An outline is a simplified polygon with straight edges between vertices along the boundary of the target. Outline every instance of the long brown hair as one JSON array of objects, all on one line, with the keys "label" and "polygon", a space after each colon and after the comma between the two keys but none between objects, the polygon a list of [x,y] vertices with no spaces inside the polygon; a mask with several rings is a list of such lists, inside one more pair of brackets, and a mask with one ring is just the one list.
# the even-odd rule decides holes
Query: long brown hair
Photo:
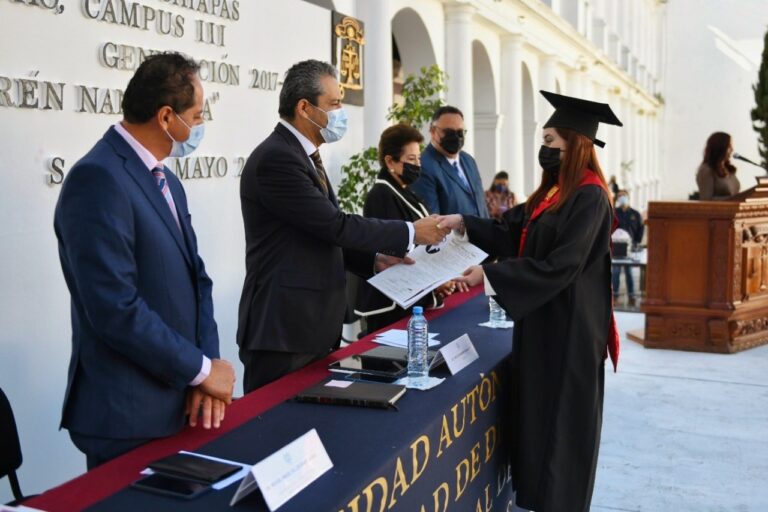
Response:
[{"label": "long brown hair", "polygon": [[724,177],[729,173],[736,173],[736,167],[730,161],[728,154],[728,150],[731,144],[731,137],[728,133],[722,132],[715,132],[708,137],[704,153],[703,163],[707,164],[719,177]]},{"label": "long brown hair", "polygon": [[556,211],[569,200],[578,188],[582,180],[584,168],[592,170],[597,176],[603,189],[612,203],[611,195],[598,160],[592,139],[570,129],[555,127],[556,132],[566,141],[566,149],[560,166],[559,177],[559,183],[555,183],[550,174],[546,172],[543,173],[541,182],[538,188],[529,198],[526,205],[526,213],[530,215],[538,203],[543,200],[553,185],[559,184],[560,189],[559,198],[550,210]]}]

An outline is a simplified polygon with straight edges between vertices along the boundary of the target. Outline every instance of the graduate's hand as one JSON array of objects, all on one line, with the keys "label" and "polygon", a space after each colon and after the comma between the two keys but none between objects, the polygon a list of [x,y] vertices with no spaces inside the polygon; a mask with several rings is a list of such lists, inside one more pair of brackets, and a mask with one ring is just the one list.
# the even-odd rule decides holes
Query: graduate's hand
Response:
[{"label": "graduate's hand", "polygon": [[437,217],[438,224],[437,224],[439,228],[443,228],[449,230],[454,230],[458,231],[463,235],[465,230],[464,228],[464,224],[462,215],[458,214],[449,215],[441,216]]},{"label": "graduate's hand", "polygon": [[482,266],[477,265],[469,268],[464,272],[462,277],[456,278],[454,281],[458,283],[463,283],[469,287],[475,286],[482,283],[484,278],[484,272]]},{"label": "graduate's hand", "polygon": [[381,254],[376,254],[374,267],[376,272],[381,272],[386,269],[392,266],[403,263],[404,264],[411,265],[415,263],[415,260],[407,256],[403,258]]}]

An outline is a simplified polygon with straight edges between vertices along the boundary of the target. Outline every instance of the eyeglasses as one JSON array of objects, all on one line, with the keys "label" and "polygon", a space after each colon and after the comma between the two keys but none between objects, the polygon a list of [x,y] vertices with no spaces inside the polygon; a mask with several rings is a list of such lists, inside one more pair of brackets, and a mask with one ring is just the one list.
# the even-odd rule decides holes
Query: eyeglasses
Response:
[{"label": "eyeglasses", "polygon": [[441,131],[445,134],[455,134],[459,136],[460,137],[465,137],[468,131],[465,129],[458,129],[444,128],[434,125],[433,125],[436,129]]}]

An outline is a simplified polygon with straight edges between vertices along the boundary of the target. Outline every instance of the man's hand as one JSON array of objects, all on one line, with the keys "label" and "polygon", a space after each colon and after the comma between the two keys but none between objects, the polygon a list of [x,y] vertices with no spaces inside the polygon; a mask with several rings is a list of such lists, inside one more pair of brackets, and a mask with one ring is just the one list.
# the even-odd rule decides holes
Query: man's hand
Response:
[{"label": "man's hand", "polygon": [[401,263],[409,265],[414,264],[415,260],[407,256],[403,258],[381,254],[376,254],[375,259],[375,263],[374,267],[376,272],[381,272],[386,269],[390,267]]},{"label": "man's hand", "polygon": [[483,282],[484,278],[484,272],[482,266],[477,265],[468,268],[463,274],[463,276],[454,280],[458,283],[463,283],[469,287],[477,285]]},{"label": "man's hand", "polygon": [[198,418],[202,415],[202,425],[204,429],[219,428],[221,423],[224,419],[225,414],[226,404],[222,401],[205,394],[198,387],[190,388],[187,394],[186,403],[186,413],[189,417],[189,425],[193,427],[197,426]]},{"label": "man's hand", "polygon": [[465,231],[463,219],[462,215],[458,214],[452,214],[454,215],[437,216],[438,223],[438,227],[443,228],[449,230],[454,230],[458,231],[463,235]]},{"label": "man's hand", "polygon": [[233,366],[227,360],[217,359],[211,359],[211,370],[209,376],[197,387],[205,394],[222,401],[227,404],[231,403],[235,380],[235,374]]},{"label": "man's hand", "polygon": [[450,231],[450,229],[438,227],[438,216],[431,216],[429,217],[423,218],[413,223],[415,230],[414,243],[421,245],[432,245],[440,243],[447,235]]}]

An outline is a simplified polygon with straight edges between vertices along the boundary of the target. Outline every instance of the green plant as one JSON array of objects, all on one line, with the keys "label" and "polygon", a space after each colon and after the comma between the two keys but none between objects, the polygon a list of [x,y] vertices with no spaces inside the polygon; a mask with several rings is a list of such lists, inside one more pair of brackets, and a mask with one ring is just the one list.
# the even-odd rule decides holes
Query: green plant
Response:
[{"label": "green plant", "polygon": [[[428,67],[421,67],[419,75],[409,75],[404,82],[402,94],[403,98],[402,104],[393,104],[389,109],[386,119],[398,123],[404,123],[421,129],[429,122],[434,111],[444,104],[439,94],[447,89],[445,82],[447,76],[436,64]],[[349,161],[341,167],[342,179],[337,194],[341,210],[358,214],[362,209],[368,191],[374,183],[379,170],[377,147],[372,146],[350,157]]]},{"label": "green plant", "polygon": [[387,119],[396,123],[404,123],[421,129],[430,121],[433,114],[444,103],[440,97],[441,93],[447,90],[445,83],[447,76],[436,64],[428,67],[421,67],[419,75],[409,75],[404,82],[402,94],[404,100],[402,104],[393,104],[388,111]]},{"label": "green plant", "polygon": [[758,141],[758,150],[762,160],[761,164],[764,168],[768,168],[768,30],[765,35],[761,66],[758,73],[758,81],[753,87],[755,97],[756,107],[751,110],[751,118],[753,122],[753,129],[759,134]]},{"label": "green plant", "polygon": [[376,147],[371,146],[359,153],[352,155],[349,160],[341,169],[343,177],[338,189],[337,195],[341,209],[348,212],[356,213],[361,211],[364,203],[364,199],[378,172],[378,152]]}]

